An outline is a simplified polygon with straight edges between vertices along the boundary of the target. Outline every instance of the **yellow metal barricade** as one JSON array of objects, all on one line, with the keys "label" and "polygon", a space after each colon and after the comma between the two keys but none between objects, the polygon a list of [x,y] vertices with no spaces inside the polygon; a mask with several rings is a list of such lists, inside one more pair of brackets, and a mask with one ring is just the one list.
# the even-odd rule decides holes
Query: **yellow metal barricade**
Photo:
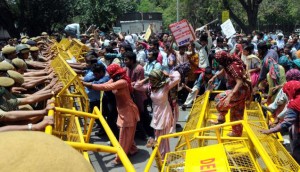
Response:
[{"label": "yellow metal barricade", "polygon": [[[208,101],[209,97],[209,92],[205,92],[204,94],[196,99],[193,105],[187,121],[183,131],[187,131],[199,128],[199,125],[202,124],[202,119],[204,119],[204,116]],[[176,150],[184,150],[186,149],[186,145],[185,142],[186,138],[184,137],[179,137],[179,140],[176,147]],[[188,138],[190,140],[195,136],[193,135],[189,135]]]},{"label": "yellow metal barricade", "polygon": [[71,41],[70,41],[66,38],[64,38],[59,42],[58,47],[61,51],[66,51],[69,47],[71,45]]},{"label": "yellow metal barricade", "polygon": [[76,109],[82,111],[88,112],[89,110],[89,100],[84,88],[79,77],[78,76],[74,71],[66,62],[61,55],[59,55],[52,61],[51,65],[58,76],[59,80],[62,82],[64,86],[62,90],[58,93],[57,98],[58,96],[58,103],[60,107],[70,107],[70,101],[66,100],[66,97],[70,97],[74,99],[71,100],[76,104]]},{"label": "yellow metal barricade", "polygon": [[[63,86],[62,90],[60,91],[56,97],[56,102],[57,106],[67,108],[71,110],[74,106],[76,110],[87,112],[89,111],[89,100],[84,87],[81,82],[80,78],[78,76],[74,71],[66,62],[61,55],[58,55],[53,61],[52,59],[51,65],[58,76],[59,80],[62,82]],[[87,125],[93,125],[90,123],[88,124],[88,122],[85,118],[84,127],[84,132],[82,132],[86,135],[90,135],[91,133],[86,129],[90,126]]]},{"label": "yellow metal barricade", "polygon": [[[213,145],[219,143],[227,143],[235,141],[239,141],[244,140],[248,145],[249,149],[255,158],[255,161],[259,161],[263,156],[267,156],[273,161],[266,163],[271,163],[276,166],[277,169],[284,168],[288,171],[294,171],[295,169],[299,170],[299,167],[283,146],[281,144],[282,137],[280,133],[269,136],[261,134],[250,134],[257,130],[256,126],[261,129],[267,129],[268,125],[265,118],[260,105],[258,102],[251,102],[249,106],[247,106],[244,112],[244,122],[250,124],[246,126],[248,126],[248,131],[244,128],[242,137],[228,137],[227,133],[231,131],[231,126],[229,125],[223,127],[218,130],[205,130],[198,132],[182,135],[179,136],[179,140],[175,148],[175,152],[181,150],[187,150],[207,146]],[[199,129],[205,127],[211,127],[211,124],[207,121],[211,119],[216,119],[218,112],[216,109],[216,103],[212,99],[214,94],[219,93],[223,91],[219,91],[215,92],[207,92],[201,96],[196,99],[190,113],[190,115],[184,128],[184,131],[188,131],[194,129]],[[257,150],[252,148],[253,144],[253,140],[255,140],[259,135],[269,139],[265,142],[262,138],[257,140],[263,142],[262,149],[266,149],[265,154],[259,155],[257,152]],[[284,163],[290,161],[294,164],[289,167]],[[260,161],[259,165],[266,168],[265,162]],[[226,121],[228,122],[230,116],[229,113],[226,117]],[[281,152],[282,155],[276,155],[277,152]],[[157,154],[156,157],[160,157]],[[162,164],[158,164],[159,167]],[[249,135],[249,130],[251,132]],[[276,137],[274,136],[279,135]]]},{"label": "yellow metal barricade", "polygon": [[[53,127],[48,125],[45,132],[48,134],[51,134],[56,136],[63,140],[68,144],[76,149],[82,153],[87,160],[89,160],[86,151],[104,152],[115,153],[119,156],[121,161],[125,168],[129,172],[134,172],[135,170],[132,164],[129,160],[126,154],[115,137],[113,133],[106,122],[106,121],[97,107],[94,108],[93,113],[90,113],[73,110],[57,107],[56,106],[55,111],[50,111],[48,115],[50,116],[54,115],[55,122]],[[83,135],[79,122],[78,117],[89,118],[89,121],[93,123],[96,119],[100,121],[109,139],[113,146],[107,146],[101,145],[91,144],[85,141],[84,137],[88,137]]]},{"label": "yellow metal barricade", "polygon": [[[245,121],[237,121],[235,122],[226,123],[219,125],[211,126],[183,132],[165,135],[159,137],[145,169],[145,172],[149,171],[154,159],[156,160],[159,171],[193,171],[197,169],[201,171],[209,170],[218,171],[267,171],[274,172],[283,171],[292,172],[299,171],[300,167],[287,151],[277,140],[273,135],[265,135],[258,132],[263,128]],[[216,142],[210,144],[210,145],[195,147],[189,143],[193,140],[186,139],[185,142],[187,149],[185,150],[170,152],[166,154],[164,162],[160,157],[159,147],[163,139],[168,139],[176,137],[182,137],[186,138],[190,135],[200,135],[200,133],[211,132],[219,133],[223,129],[237,124],[242,124],[246,134],[246,138],[236,137],[224,137],[220,134],[216,134],[215,137]],[[206,138],[199,136],[193,139],[199,140],[206,139]],[[211,163],[213,159],[215,163]],[[207,169],[209,164],[210,169]],[[211,137],[207,139],[212,139]]]},{"label": "yellow metal barricade", "polygon": [[[75,57],[78,62],[83,61],[82,54],[88,50],[85,45],[74,39],[72,43],[68,40],[64,38],[59,44],[55,44],[52,46],[52,50],[57,50],[58,54],[52,61],[51,65],[63,86],[62,90],[57,95],[54,99],[55,101],[55,110],[50,110],[47,116],[53,116],[54,120],[54,126],[46,126],[45,133],[54,135],[62,140],[82,153],[86,160],[89,161],[88,151],[115,153],[118,155],[126,170],[130,172],[134,172],[135,170],[129,159],[112,132],[101,113],[97,107],[94,108],[93,113],[87,113],[89,110],[89,100],[81,81],[78,76],[71,67],[67,64],[65,60]],[[90,137],[95,120],[99,120],[109,138],[109,139],[113,146],[108,146],[92,144],[89,143]],[[83,122],[83,126],[79,125]],[[85,120],[80,120],[81,117]]]},{"label": "yellow metal barricade", "polygon": [[85,45],[76,39],[74,39],[73,38],[72,43],[70,47],[67,51],[67,53],[69,57],[70,58],[74,57],[75,58],[77,62],[83,62],[85,61],[83,55],[83,54],[89,50],[89,48]]}]

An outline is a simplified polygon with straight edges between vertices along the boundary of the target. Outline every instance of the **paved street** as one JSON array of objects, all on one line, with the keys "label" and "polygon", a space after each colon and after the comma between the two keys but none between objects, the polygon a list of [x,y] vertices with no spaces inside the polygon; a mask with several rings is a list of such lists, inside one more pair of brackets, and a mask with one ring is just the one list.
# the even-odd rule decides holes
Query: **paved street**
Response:
[{"label": "paved street", "polygon": [[[123,166],[122,165],[114,167],[111,166],[110,162],[115,158],[115,154],[102,153],[98,153],[90,152],[90,159],[92,164],[97,172],[125,172],[125,170]],[[138,147],[139,151],[135,156],[131,157],[130,156],[130,160],[133,164],[137,172],[141,172],[145,170],[144,169],[146,165],[151,154],[152,150],[151,148],[146,148],[146,141],[141,140],[137,137],[135,140]],[[98,144],[101,144],[106,145],[109,138],[105,137],[100,137],[93,135],[91,138],[91,142]],[[190,109],[187,109],[187,111],[182,111],[180,110],[179,122],[178,122],[183,128],[185,124],[184,120],[186,115],[188,115]],[[171,150],[174,150],[174,148],[177,142],[177,139],[172,139],[170,140],[171,146]],[[156,172],[157,170],[155,161],[152,165],[150,172]]]}]

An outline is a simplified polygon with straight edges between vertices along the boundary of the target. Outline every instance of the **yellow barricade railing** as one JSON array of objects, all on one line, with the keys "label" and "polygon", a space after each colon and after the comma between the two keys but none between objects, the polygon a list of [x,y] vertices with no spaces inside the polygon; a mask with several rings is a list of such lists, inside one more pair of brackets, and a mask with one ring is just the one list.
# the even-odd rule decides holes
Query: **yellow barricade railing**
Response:
[{"label": "yellow barricade railing", "polygon": [[68,60],[72,58],[75,58],[77,62],[85,62],[85,60],[83,56],[89,49],[87,46],[76,39],[71,40],[73,41],[68,41],[70,40],[63,38],[60,43],[55,43],[52,48],[53,50],[57,50],[59,53],[63,58],[63,59]]},{"label": "yellow barricade railing", "polygon": [[[64,108],[56,107],[54,112],[49,110],[49,116],[55,113],[54,118],[55,116],[55,122],[53,127],[47,125],[46,132],[47,134],[51,134],[56,136],[64,140],[68,144],[83,153],[84,157],[88,160],[87,151],[104,152],[115,153],[119,156],[122,163],[127,171],[134,172],[135,170],[131,162],[130,161],[109,127],[106,121],[97,107],[95,107],[92,113],[83,112]],[[85,141],[83,133],[81,131],[81,126],[80,128],[78,117],[88,118],[90,121],[95,120],[99,120],[105,131],[109,139],[113,146],[108,146],[91,144]]]},{"label": "yellow barricade railing", "polygon": [[[202,119],[204,119],[204,116],[208,101],[210,92],[205,92],[202,96],[198,97],[195,101],[190,112],[188,119],[184,128],[183,131],[187,131],[199,128],[202,123]],[[178,142],[175,150],[181,150],[185,149],[185,137],[179,137],[179,141]],[[195,136],[193,135],[189,135],[188,138],[191,139]]]},{"label": "yellow barricade railing", "polygon": [[70,42],[67,38],[63,38],[58,44],[58,48],[62,50],[62,51],[66,51],[70,46],[71,44],[71,40]]},{"label": "yellow barricade railing", "polygon": [[[221,134],[216,134],[215,138],[216,142],[214,144],[229,144],[238,141],[244,140],[249,143],[245,145],[249,146],[248,147],[246,152],[249,156],[254,157],[254,163],[252,167],[247,170],[252,171],[271,171],[269,172],[287,171],[292,172],[300,170],[300,167],[287,151],[276,139],[274,134],[269,135],[265,135],[259,132],[263,128],[247,122],[245,121],[238,121],[234,122],[226,123],[219,125],[211,126],[183,132],[165,135],[159,137],[148,162],[144,171],[148,172],[155,158],[159,171],[165,171],[164,167],[168,166],[170,164],[177,168],[180,166],[182,172],[183,170],[185,161],[178,162],[178,164],[174,163],[172,164],[168,158],[168,153],[164,160],[164,165],[162,162],[161,155],[160,157],[159,147],[163,139],[168,139],[178,137],[187,137],[190,135],[199,135],[204,132],[212,132],[219,133],[223,128],[230,127],[234,125],[242,124],[246,133],[247,133],[247,138],[231,137],[222,137]],[[186,139],[185,143],[188,149],[183,151],[193,150],[195,150],[191,148],[200,148],[191,146],[191,140]],[[245,168],[241,166],[240,167],[236,166],[230,167],[231,169],[227,171],[232,171],[233,168]],[[204,139],[200,135],[199,137],[193,138],[193,140]],[[217,152],[210,156],[214,157],[219,155]],[[175,152],[170,152],[170,154],[175,154],[182,151],[177,151]],[[223,159],[230,159],[228,156],[227,157],[223,157]],[[236,150],[235,154],[241,153]],[[201,154],[197,155],[197,156],[201,157]],[[236,169],[233,171],[241,171]],[[212,144],[206,147],[214,145]]]},{"label": "yellow barricade railing", "polygon": [[78,62],[84,62],[84,57],[81,55],[83,54],[87,51],[88,51],[89,48],[85,45],[79,41],[75,39],[72,40],[72,45],[67,51],[67,53],[69,57],[70,58],[74,57],[77,61]]},{"label": "yellow barricade railing", "polygon": [[[251,137],[257,137],[254,135],[249,136],[247,131],[244,129],[242,137],[228,137],[227,134],[231,129],[231,127],[227,126],[218,131],[207,130],[205,131],[193,133],[186,135],[179,136],[179,140],[175,148],[175,151],[184,150],[206,146],[212,145],[218,142],[225,142],[237,140],[245,140],[249,145],[253,144],[249,141],[246,141]],[[223,91],[214,92],[207,92],[201,96],[196,99],[193,106],[186,124],[184,131],[188,131],[194,129],[198,129],[204,127],[208,127],[212,125],[208,121],[208,119],[217,118],[212,114],[217,114],[216,106],[216,102],[208,99],[211,98],[211,94],[219,93]],[[288,154],[284,147],[280,143],[282,137],[280,133],[272,135],[272,141],[264,142],[265,149],[273,151],[267,151],[269,157],[275,157],[273,163],[277,165],[277,169],[288,166],[284,163],[289,161],[294,162],[294,159],[290,156]],[[245,109],[244,113],[244,121],[249,124],[250,128],[254,131],[256,131],[254,127],[258,127],[266,129],[268,126],[260,105],[258,102],[251,102],[251,104]],[[275,154],[279,151],[283,154],[280,158]],[[255,149],[250,149],[254,155],[258,155],[257,153],[255,154]],[[263,157],[258,156],[254,156],[257,160]],[[226,117],[226,121],[229,121],[229,113]],[[278,135],[277,141],[273,136]],[[293,167],[289,168],[286,168],[292,171]],[[264,139],[258,139],[262,141]],[[295,164],[290,166],[296,166]],[[299,168],[298,164],[296,168]]]},{"label": "yellow barricade railing", "polygon": [[[118,155],[126,170],[132,172],[135,170],[121,146],[110,129],[98,108],[94,108],[93,113],[87,113],[89,110],[89,100],[81,81],[78,76],[71,67],[67,64],[66,60],[75,57],[78,62],[84,61],[82,54],[89,49],[85,45],[74,39],[71,44],[70,40],[64,39],[58,44],[52,45],[58,47],[51,50],[58,50],[58,55],[52,60],[51,64],[60,81],[63,85],[62,89],[55,98],[55,104],[57,107],[53,110],[49,111],[48,115],[54,117],[54,126],[46,126],[45,133],[54,135],[62,140],[82,153],[85,159],[89,162],[89,157],[87,151],[105,152],[114,153]],[[90,144],[89,142],[92,130],[95,120],[99,120],[108,136],[113,146],[109,146]],[[79,122],[83,122],[83,130]],[[80,117],[84,119],[84,121],[80,121]]]},{"label": "yellow barricade railing", "polygon": [[[58,75],[59,79],[63,84],[64,85],[63,89],[59,92],[57,96],[58,98],[58,103],[60,107],[64,107],[69,108],[72,102],[73,101],[67,100],[65,99],[69,99],[65,97],[71,97],[78,107],[77,110],[88,112],[89,110],[89,100],[81,81],[78,76],[74,71],[66,62],[61,55],[58,55],[52,62],[51,64],[54,69],[55,73]],[[72,106],[73,108],[73,103]]]}]

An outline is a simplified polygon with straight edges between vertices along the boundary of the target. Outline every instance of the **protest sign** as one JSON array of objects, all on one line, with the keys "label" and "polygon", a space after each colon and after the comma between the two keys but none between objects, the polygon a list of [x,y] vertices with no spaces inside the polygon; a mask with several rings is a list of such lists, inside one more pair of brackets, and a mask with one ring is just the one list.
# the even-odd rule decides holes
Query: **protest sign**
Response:
[{"label": "protest sign", "polygon": [[191,26],[186,19],[180,21],[169,25],[170,30],[172,33],[173,37],[174,37],[176,42],[178,46],[186,45],[187,44],[191,41],[193,41],[195,40],[195,36],[193,32],[193,28],[191,28]]},{"label": "protest sign", "polygon": [[234,28],[232,23],[230,19],[229,19],[222,24],[221,25],[222,31],[226,37],[227,38],[229,38],[233,36],[236,32],[235,28]]},{"label": "protest sign", "polygon": [[151,30],[152,25],[151,24],[149,25],[144,37],[145,40],[148,41],[152,33],[152,28]]}]

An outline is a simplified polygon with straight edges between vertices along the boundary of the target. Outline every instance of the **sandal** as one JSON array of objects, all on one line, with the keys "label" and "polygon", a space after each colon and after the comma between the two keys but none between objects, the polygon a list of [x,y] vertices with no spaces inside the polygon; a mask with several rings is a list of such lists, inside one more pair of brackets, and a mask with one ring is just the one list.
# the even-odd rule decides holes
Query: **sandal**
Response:
[{"label": "sandal", "polygon": [[223,120],[209,120],[208,122],[214,125],[222,124],[226,122]]},{"label": "sandal", "polygon": [[155,146],[156,142],[153,138],[150,137],[147,142],[146,146],[147,148],[151,148]]},{"label": "sandal", "polygon": [[112,167],[115,167],[121,165],[121,162],[119,162],[115,160],[114,160],[110,163]]},{"label": "sandal", "polygon": [[240,137],[242,136],[235,133],[231,132],[230,131],[227,135],[227,136],[232,137]]}]

